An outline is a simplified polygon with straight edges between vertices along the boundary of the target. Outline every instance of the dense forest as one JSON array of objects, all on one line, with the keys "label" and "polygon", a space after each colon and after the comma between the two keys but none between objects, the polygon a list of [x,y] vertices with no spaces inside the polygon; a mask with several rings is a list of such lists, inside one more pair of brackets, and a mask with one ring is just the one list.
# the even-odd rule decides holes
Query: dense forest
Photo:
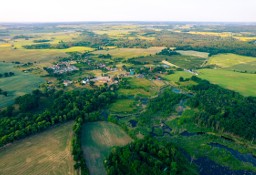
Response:
[{"label": "dense forest", "polygon": [[231,133],[254,141],[256,137],[256,97],[245,97],[236,92],[222,88],[219,86],[211,84],[208,81],[199,79],[200,78],[193,76],[192,80],[198,83],[198,84],[191,87],[191,90],[195,92],[196,95],[192,98],[189,101],[190,106],[194,108],[198,108],[199,110],[195,116],[195,121],[200,125],[211,127],[219,131],[223,131]]},{"label": "dense forest", "polygon": [[16,103],[20,109],[16,110],[13,106],[6,107],[8,108],[0,112],[0,145],[2,146],[15,140],[23,138],[29,135],[34,134],[48,128],[53,125],[66,121],[79,118],[86,119],[90,116],[92,118],[89,114],[94,111],[95,111],[108,104],[116,98],[115,92],[109,91],[106,87],[102,87],[95,90],[91,90],[85,89],[78,91],[68,91],[70,92],[58,91],[52,90],[44,93],[38,90],[33,91],[33,93],[22,96],[16,99]]},{"label": "dense forest", "polygon": [[123,174],[130,175],[138,174],[143,175],[185,175],[189,174],[190,175],[197,174],[195,169],[172,143],[162,142],[152,138],[147,138],[143,140],[138,140],[127,145],[123,147],[114,147],[111,153],[105,162],[106,169],[108,174],[111,175]]}]

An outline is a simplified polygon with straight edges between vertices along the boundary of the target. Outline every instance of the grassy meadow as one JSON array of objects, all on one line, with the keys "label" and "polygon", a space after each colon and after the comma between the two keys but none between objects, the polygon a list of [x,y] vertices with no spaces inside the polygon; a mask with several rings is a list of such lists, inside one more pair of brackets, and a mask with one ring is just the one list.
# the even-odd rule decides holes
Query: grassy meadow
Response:
[{"label": "grassy meadow", "polygon": [[133,140],[118,126],[112,123],[104,122],[90,122],[92,123],[87,123],[83,126],[82,135],[82,147],[88,168],[89,168],[90,174],[97,175],[102,175],[106,174],[106,173],[103,162],[108,154],[110,153],[112,147],[115,146],[123,146],[127,144]]},{"label": "grassy meadow", "polygon": [[131,99],[120,99],[118,100],[112,104],[111,105],[109,109],[111,112],[116,113],[123,113],[134,112],[132,111],[136,110],[135,101]]},{"label": "grassy meadow", "polygon": [[14,100],[16,97],[24,95],[31,92],[34,89],[38,88],[40,84],[44,82],[44,79],[36,75],[22,72],[14,68],[15,64],[9,63],[4,63],[0,62],[0,73],[10,72],[14,72],[15,74],[14,76],[10,77],[4,77],[0,78],[0,88],[3,90],[8,92],[7,98],[6,96],[0,95],[0,108],[3,107],[13,104]]},{"label": "grassy meadow", "polygon": [[256,96],[256,74],[250,74],[235,72],[226,70],[216,69],[200,69],[199,71],[198,69],[199,75],[199,77],[207,80],[214,84],[217,84],[223,87],[240,93],[245,96]]},{"label": "grassy meadow", "polygon": [[0,174],[5,175],[63,175],[71,175],[76,174],[73,167],[74,163],[71,154],[71,149],[72,127],[73,123],[69,122],[43,132],[38,134],[24,139],[11,144],[6,147],[0,149]]}]

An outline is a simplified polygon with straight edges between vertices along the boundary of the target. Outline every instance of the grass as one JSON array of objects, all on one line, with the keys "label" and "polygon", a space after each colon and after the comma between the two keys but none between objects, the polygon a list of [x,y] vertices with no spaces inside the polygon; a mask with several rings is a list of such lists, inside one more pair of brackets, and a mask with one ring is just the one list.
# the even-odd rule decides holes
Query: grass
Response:
[{"label": "grass", "polygon": [[53,128],[41,133],[27,138],[16,142],[0,150],[0,174],[4,175],[22,175],[20,174],[29,175],[39,175],[43,174],[48,175],[52,174],[57,175],[64,175],[75,174],[73,166],[74,163],[71,154],[71,149],[72,127],[73,123],[69,122],[57,127]]},{"label": "grass", "polygon": [[89,168],[90,174],[97,175],[102,175],[106,174],[106,173],[103,162],[110,152],[112,147],[115,146],[123,146],[127,144],[133,140],[118,126],[112,123],[104,122],[93,122],[91,123],[87,123],[83,126],[82,135],[82,147],[88,168]]},{"label": "grass", "polygon": [[181,77],[186,78],[190,78],[194,75],[192,74],[187,72],[181,71],[177,71],[173,74],[169,74],[171,75],[164,76],[164,78],[170,81],[179,82],[179,78]]},{"label": "grass", "polygon": [[134,96],[136,95],[148,97],[151,96],[151,93],[146,91],[143,89],[137,88],[139,89],[120,89],[118,90],[118,94],[128,96]]},{"label": "grass", "polygon": [[124,113],[133,112],[136,108],[134,104],[134,100],[130,99],[120,99],[118,100],[110,106],[109,110],[114,113]]},{"label": "grass", "polygon": [[[210,65],[216,65],[222,68],[232,69],[236,69],[234,68],[237,67],[237,70],[252,70],[256,71],[256,67],[255,67],[254,67],[256,65],[256,58],[254,57],[243,56],[234,54],[221,54],[217,55],[210,57],[207,64]],[[250,66],[251,64],[255,65],[253,66],[249,68],[247,68],[248,64]],[[253,70],[253,67],[255,68]]]},{"label": "grass", "polygon": [[126,58],[124,59],[130,58],[142,56],[147,56],[151,54],[155,54],[163,49],[163,47],[151,47],[146,49],[140,48],[121,48],[113,49],[106,51],[108,50],[101,50],[93,52],[95,54],[109,54],[113,56],[115,58]]},{"label": "grass", "polygon": [[6,96],[0,95],[0,108],[3,107],[13,104],[14,100],[16,97],[24,95],[31,92],[34,89],[38,88],[40,84],[44,82],[43,78],[39,77],[39,76],[28,73],[25,73],[18,70],[14,68],[14,64],[10,63],[2,63],[1,61],[0,66],[0,73],[9,72],[14,72],[15,76],[3,78],[0,78],[0,88],[3,90],[8,92],[7,98]]},{"label": "grass", "polygon": [[226,70],[216,69],[202,69],[197,71],[199,72],[199,77],[207,80],[211,82],[212,83],[217,84],[225,88],[238,92],[243,95],[246,96],[256,96],[256,92],[255,90],[256,86],[256,82],[255,80],[256,78],[256,74],[252,74],[240,73]]}]

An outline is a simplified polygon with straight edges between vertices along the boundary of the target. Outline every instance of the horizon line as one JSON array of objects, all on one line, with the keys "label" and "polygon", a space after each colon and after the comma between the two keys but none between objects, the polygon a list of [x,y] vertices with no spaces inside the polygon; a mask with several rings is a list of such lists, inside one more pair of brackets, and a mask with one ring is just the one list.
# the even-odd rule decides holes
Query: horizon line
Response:
[{"label": "horizon line", "polygon": [[110,21],[112,20],[106,21],[97,21],[91,20],[93,21],[8,21],[10,22],[4,21],[0,21],[0,24],[45,24],[62,23],[248,23],[252,24],[252,23],[256,24],[256,21],[184,21],[177,21],[159,20],[151,20],[153,21],[147,20],[144,21],[142,20],[135,21],[131,20],[132,21],[126,20],[122,21],[120,20],[116,20]]}]

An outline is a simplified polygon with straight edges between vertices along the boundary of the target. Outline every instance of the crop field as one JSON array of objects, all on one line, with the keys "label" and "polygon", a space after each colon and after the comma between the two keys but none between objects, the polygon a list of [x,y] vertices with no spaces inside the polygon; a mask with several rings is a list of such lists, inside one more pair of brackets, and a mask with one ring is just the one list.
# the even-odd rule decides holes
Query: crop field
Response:
[{"label": "crop field", "polygon": [[44,82],[44,79],[36,75],[31,74],[22,72],[14,68],[14,64],[10,63],[2,63],[1,61],[0,66],[0,73],[10,72],[14,72],[15,74],[14,76],[10,77],[4,77],[0,78],[0,88],[3,90],[8,92],[7,98],[6,96],[0,95],[0,108],[3,107],[13,104],[15,98],[19,96],[24,95],[31,92],[34,89],[38,88],[40,84]]},{"label": "crop field", "polygon": [[73,167],[74,163],[71,154],[71,149],[72,127],[73,123],[69,122],[43,132],[16,142],[0,150],[0,174],[5,175],[43,175],[41,174],[50,175],[71,175],[76,174]]},{"label": "crop field", "polygon": [[165,56],[161,55],[151,55],[153,56],[148,56],[139,58],[135,58],[134,61],[138,61],[142,63],[154,64],[158,64],[163,61],[167,61],[172,64],[168,64],[169,66],[180,67],[188,69],[191,69],[199,67],[205,62],[206,58],[202,56],[200,57],[184,55]]},{"label": "crop field", "polygon": [[185,51],[181,50],[177,50],[177,52],[183,55],[190,56],[192,56],[202,58],[208,58],[209,53],[205,52],[200,52],[191,50]]},{"label": "crop field", "polygon": [[103,162],[107,156],[110,152],[112,147],[115,146],[123,146],[127,144],[133,140],[118,126],[112,123],[104,122],[90,122],[92,123],[87,123],[83,126],[82,135],[82,147],[88,168],[89,168],[90,174],[97,175],[102,175],[106,174],[106,173]]},{"label": "crop field", "polygon": [[252,74],[240,73],[226,70],[216,69],[202,69],[197,71],[199,72],[199,77],[207,80],[211,82],[212,83],[217,84],[223,87],[228,89],[233,90],[240,93],[245,96],[256,96],[256,90],[255,92],[256,84],[256,74]]},{"label": "crop field", "polygon": [[178,67],[189,69],[193,69],[199,67],[203,64],[206,59],[207,58],[200,57],[190,56],[180,55],[182,56],[177,55],[179,56],[172,56],[167,60],[170,62],[175,65],[180,66]]},{"label": "crop field", "polygon": [[19,49],[4,48],[0,48],[0,61],[13,62],[18,61],[23,63],[32,62],[36,62],[43,66],[50,66],[51,64],[59,59],[59,57],[64,57],[68,55],[63,52],[62,52],[54,50],[42,50],[36,49],[38,50]]},{"label": "crop field", "polygon": [[251,72],[256,72],[256,58],[254,57],[243,56],[232,54],[221,54],[217,55],[210,57],[207,64],[210,65],[216,65],[222,68],[224,68],[230,70],[244,71]]},{"label": "crop field", "polygon": [[109,110],[114,113],[124,113],[133,112],[136,108],[135,103],[134,105],[135,101],[131,99],[120,99],[118,100],[110,106]]},{"label": "crop field", "polygon": [[151,47],[147,49],[139,48],[120,48],[109,50],[101,50],[93,52],[95,54],[109,54],[113,56],[115,58],[130,58],[142,56],[147,56],[151,54],[155,54],[159,52],[164,48],[162,47]]}]

